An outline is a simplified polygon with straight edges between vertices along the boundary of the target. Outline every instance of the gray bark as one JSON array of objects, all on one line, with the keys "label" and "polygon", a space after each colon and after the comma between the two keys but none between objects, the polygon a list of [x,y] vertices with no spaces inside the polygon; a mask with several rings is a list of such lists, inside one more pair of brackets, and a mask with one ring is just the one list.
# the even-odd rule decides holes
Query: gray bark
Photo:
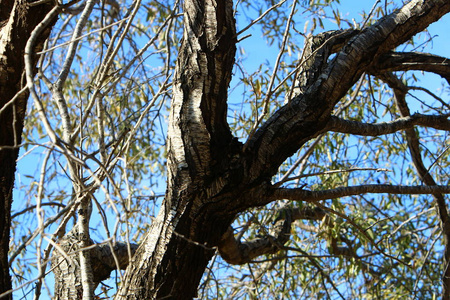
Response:
[{"label": "gray bark", "polygon": [[[450,3],[446,1],[414,1],[361,32],[347,31],[331,39],[326,36],[311,48],[311,61],[306,62],[309,69],[305,70],[307,78],[299,78],[299,89],[293,91],[297,95],[263,124],[244,146],[234,140],[225,119],[227,91],[234,59],[235,32],[231,0],[204,1],[186,0],[184,7],[184,39],[180,48],[174,85],[168,136],[168,186],[163,206],[150,231],[126,271],[125,278],[117,295],[116,299],[157,299],[161,298],[186,299],[194,297],[200,279],[217,246],[222,247],[222,253],[230,254],[230,260],[238,263],[253,258],[234,238],[228,229],[236,213],[251,207],[267,204],[290,192],[273,188],[269,180],[277,172],[279,165],[308,141],[326,130],[333,108],[363,73],[371,68],[372,63],[428,26],[450,10]],[[258,240],[267,248],[266,253],[274,251],[273,244]],[[278,231],[278,240],[283,244],[285,228]],[[396,190],[409,193],[416,190],[402,187]],[[329,61],[329,54],[337,51],[335,59]]]},{"label": "gray bark", "polygon": [[125,279],[117,295],[117,299],[152,299],[168,297],[175,299],[188,299],[195,296],[198,284],[209,260],[215,252],[214,247],[232,220],[233,214],[224,210],[223,206],[237,190],[230,186],[232,167],[235,153],[240,150],[240,144],[233,139],[226,121],[227,103],[227,92],[235,57],[236,32],[231,0],[217,1],[197,1],[189,0],[184,2],[184,39],[179,51],[174,84],[168,135],[168,186],[164,205],[153,224],[149,234],[141,245],[126,272]]},{"label": "gray bark", "polygon": [[[242,248],[228,230],[236,214],[249,208],[266,204],[282,197],[294,199],[303,195],[317,199],[325,195],[301,190],[276,189],[270,181],[282,163],[308,141],[329,129],[332,109],[364,72],[373,72],[382,59],[390,61],[381,68],[395,70],[410,59],[406,54],[399,58],[392,55],[392,50],[450,11],[450,2],[445,0],[413,1],[399,10],[360,32],[352,30],[325,34],[312,41],[301,73],[298,78],[299,86],[288,103],[272,115],[243,146],[233,136],[226,122],[228,85],[231,79],[236,49],[236,33],[231,0],[186,0],[184,4],[184,38],[179,53],[174,84],[168,135],[168,175],[166,196],[160,212],[147,235],[128,266],[116,299],[157,299],[162,298],[187,299],[195,296],[198,284],[209,261],[219,246],[232,245]],[[0,107],[4,107],[24,85],[21,79],[23,68],[22,56],[13,51],[22,51],[27,39],[12,39],[16,36],[26,37],[50,8],[47,4],[25,9],[22,1],[13,2],[1,0],[0,21],[2,25],[0,35]],[[0,247],[0,292],[10,289],[7,260],[10,220],[11,194],[27,94],[25,93],[0,114],[0,139],[0,161],[11,162],[0,168],[0,231],[2,243]],[[74,287],[66,295],[59,291],[56,297],[78,299],[83,295],[75,250],[79,250],[80,237],[69,235],[61,242],[67,255],[57,257],[58,269],[56,273],[57,291],[68,285]],[[273,236],[276,242],[256,241],[251,253],[237,250],[232,255],[242,255],[235,260],[241,262],[261,254],[275,251],[287,240],[290,218],[284,218],[275,226]],[[99,257],[103,265],[92,265],[95,280],[102,280],[113,268],[107,248],[97,247],[89,255]],[[417,190],[434,193],[448,192],[444,187],[417,187]],[[428,68],[447,78],[447,66],[432,67]],[[347,130],[362,130],[354,124],[339,122]],[[350,191],[330,191],[328,196],[344,195]],[[415,189],[397,187],[396,192],[410,192]],[[358,193],[365,192],[362,188],[354,188]],[[330,53],[337,53],[333,59],[329,60]],[[435,63],[439,58],[427,59]],[[258,248],[262,243],[265,248]]]},{"label": "gray bark", "polygon": [[[129,253],[128,245],[124,243],[120,243],[112,244],[108,243],[99,245],[95,245],[91,239],[87,246],[83,241],[84,237],[79,232],[77,227],[68,233],[58,242],[59,246],[55,251],[58,253],[53,255],[52,266],[54,268],[55,280],[55,299],[81,299],[83,296],[83,286],[81,272],[82,264],[80,261],[80,254],[82,250],[85,254],[90,257],[92,273],[91,283],[94,290],[100,282],[108,278],[113,270],[121,269],[125,269],[129,262],[129,257],[133,256],[137,248],[136,244],[129,245],[132,253]],[[83,249],[83,245],[89,249],[87,250]]]}]

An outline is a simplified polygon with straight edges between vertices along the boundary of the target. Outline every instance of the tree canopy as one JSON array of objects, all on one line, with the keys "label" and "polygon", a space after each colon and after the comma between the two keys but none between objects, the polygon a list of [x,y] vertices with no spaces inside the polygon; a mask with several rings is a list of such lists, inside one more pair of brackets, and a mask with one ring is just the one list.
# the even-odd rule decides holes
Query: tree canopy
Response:
[{"label": "tree canopy", "polygon": [[[38,14],[42,17],[26,17],[30,27],[19,35],[22,62],[13,61],[0,49],[0,93],[10,88],[16,91],[0,101],[0,122],[10,114],[11,124],[0,132],[0,164],[14,160],[20,147],[9,228],[0,227],[0,232],[10,231],[9,255],[0,259],[7,262],[13,285],[0,296],[23,298],[95,299],[90,297],[128,299],[169,297],[215,299],[402,299],[406,297],[450,299],[450,238],[447,196],[449,192],[449,93],[450,65],[441,46],[448,38],[440,26],[450,9],[448,0],[374,1],[362,7],[330,0],[234,1],[229,0],[175,1],[85,0],[65,3],[16,1],[14,5],[0,0],[0,48],[7,42],[8,28],[15,28],[14,14]],[[3,179],[1,200],[10,205],[11,197],[5,189],[13,183]],[[17,82],[13,84],[6,67],[16,68]],[[25,118],[21,141],[21,121],[18,106]],[[1,209],[0,216],[8,221],[8,209]]]}]

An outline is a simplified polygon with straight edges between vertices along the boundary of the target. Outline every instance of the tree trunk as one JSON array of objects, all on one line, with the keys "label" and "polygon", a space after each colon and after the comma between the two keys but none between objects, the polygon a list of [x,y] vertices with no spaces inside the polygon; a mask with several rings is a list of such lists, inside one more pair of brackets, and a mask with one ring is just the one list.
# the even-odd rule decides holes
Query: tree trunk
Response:
[{"label": "tree trunk", "polygon": [[[273,201],[270,195],[273,191],[270,180],[282,163],[305,143],[322,132],[330,119],[332,109],[351,87],[379,56],[401,44],[442,16],[450,7],[447,1],[413,2],[402,9],[361,32],[346,31],[332,39],[325,39],[316,55],[318,64],[312,63],[307,87],[303,87],[304,94],[300,94],[276,112],[257,130],[244,147],[233,139],[226,121],[226,107],[227,91],[234,59],[236,38],[231,0],[213,1],[186,0],[184,6],[184,39],[180,48],[174,84],[168,135],[168,179],[166,196],[160,212],[129,266],[117,295],[117,299],[153,299],[160,298],[187,299],[195,297],[199,281],[220,240],[237,212]],[[333,60],[328,60],[332,51],[339,51]]]},{"label": "tree trunk", "polygon": [[222,206],[230,201],[231,194],[238,190],[230,187],[236,183],[239,176],[231,176],[233,163],[233,153],[238,153],[242,145],[233,139],[226,121],[227,105],[227,94],[235,57],[236,32],[231,0],[219,1],[203,1],[187,0],[184,4],[184,39],[179,51],[173,93],[168,135],[168,185],[164,203],[150,231],[128,267],[124,281],[117,295],[117,299],[151,299],[169,297],[173,299],[188,299],[195,296],[199,282],[221,236],[227,229],[234,216],[230,212],[220,215],[227,210]]},{"label": "tree trunk", "polygon": [[[9,272],[8,255],[10,235],[12,192],[16,167],[16,160],[18,156],[28,96],[28,91],[23,89],[26,85],[24,78],[24,52],[26,43],[32,31],[46,15],[52,7],[49,3],[30,7],[27,1],[20,0],[14,1],[0,0],[0,130],[0,246],[0,294],[12,289]],[[50,33],[50,28],[46,29],[40,37],[36,46],[36,50],[41,49],[44,41]]]},{"label": "tree trunk", "polygon": [[[205,269],[236,213],[253,206],[262,205],[274,200],[270,195],[273,191],[270,180],[282,162],[325,128],[334,106],[362,74],[382,55],[402,43],[450,10],[449,1],[416,1],[361,32],[351,32],[351,36],[339,36],[335,39],[322,39],[325,45],[317,47],[317,57],[322,54],[324,59],[311,61],[298,96],[280,109],[252,135],[245,147],[233,138],[227,123],[227,93],[235,57],[236,32],[231,0],[186,0],[184,4],[184,38],[179,53],[175,75],[168,136],[168,176],[166,197],[160,211],[151,228],[128,267],[116,299],[150,299],[163,298],[184,299],[193,298]],[[0,163],[0,239],[0,293],[11,289],[7,254],[9,241],[10,215],[15,167],[19,148],[28,92],[23,89],[24,47],[31,32],[52,7],[48,4],[28,7],[23,0],[0,0]],[[38,49],[50,32],[48,27],[37,44]],[[330,51],[340,51],[333,60],[328,61]],[[346,44],[342,50],[332,48],[341,43]],[[66,297],[80,297],[79,291]]]}]

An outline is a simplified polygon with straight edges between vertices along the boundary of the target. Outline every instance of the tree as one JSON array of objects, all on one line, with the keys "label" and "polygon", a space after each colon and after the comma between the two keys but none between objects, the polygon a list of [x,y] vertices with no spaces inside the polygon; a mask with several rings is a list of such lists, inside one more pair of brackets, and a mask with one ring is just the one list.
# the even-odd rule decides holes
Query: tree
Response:
[{"label": "tree", "polygon": [[[53,17],[47,20],[43,19],[53,7],[45,3],[41,5],[28,7],[25,1],[0,1],[1,10],[0,15],[0,92],[1,96],[0,101],[0,121],[1,125],[0,142],[0,160],[2,164],[0,168],[0,238],[1,242],[0,249],[0,294],[12,289],[9,271],[8,257],[11,222],[11,214],[12,192],[17,159],[20,145],[27,100],[29,94],[23,76],[25,65],[24,57],[26,50],[27,41],[31,38],[34,29],[38,28],[39,32],[32,37],[36,41],[28,51],[39,52],[42,48],[45,40],[49,35],[51,26],[56,20],[56,14],[48,15]],[[36,61],[36,57],[30,57],[31,64]],[[33,54],[28,52],[27,55]]]},{"label": "tree", "polygon": [[[447,102],[426,88],[413,86],[420,78],[413,70],[437,74],[449,82],[448,58],[416,51],[417,35],[450,11],[450,3],[444,0],[414,1],[399,7],[377,2],[359,25],[343,18],[333,2],[310,1],[306,3],[231,1],[175,1],[169,4],[86,1],[80,4],[32,4],[0,2],[2,20],[13,20],[15,15],[26,17],[18,26],[11,21],[2,27],[2,53],[1,74],[3,96],[1,117],[7,125],[1,132],[2,181],[2,271],[4,275],[0,291],[9,297],[12,286],[7,272],[11,263],[15,287],[27,287],[38,299],[46,282],[49,264],[54,274],[54,294],[57,299],[93,299],[95,293],[118,299],[189,299],[201,293],[201,298],[212,298],[257,297],[301,298],[310,295],[329,298],[400,298],[407,294],[426,299],[441,293],[443,299],[450,299],[448,212],[444,195],[450,193],[448,183],[448,148],[446,141],[450,126]],[[246,37],[243,32],[259,25],[265,39],[280,50],[273,67],[247,74],[238,47]],[[11,215],[12,181],[19,144],[28,152],[34,144],[41,153],[39,171],[31,177],[28,190],[17,193],[28,202]],[[235,26],[236,11],[258,17],[238,33]],[[228,114],[233,103],[232,83],[244,99],[233,117]],[[27,114],[22,145],[19,137],[29,91],[34,103]],[[314,34],[330,14],[339,28]],[[308,12],[311,23],[302,34],[297,28],[304,15]],[[8,26],[19,32],[20,39],[5,39]],[[110,292],[104,282],[117,269],[114,286]],[[24,231],[22,219],[34,225],[30,232]],[[235,270],[219,269],[220,265],[236,266]],[[36,262],[33,267],[26,263],[31,255]],[[20,63],[13,49],[21,49]],[[11,248],[6,244],[12,227]],[[14,78],[4,73],[25,74]],[[114,216],[117,224],[107,223]],[[154,193],[165,189],[164,196]]]}]

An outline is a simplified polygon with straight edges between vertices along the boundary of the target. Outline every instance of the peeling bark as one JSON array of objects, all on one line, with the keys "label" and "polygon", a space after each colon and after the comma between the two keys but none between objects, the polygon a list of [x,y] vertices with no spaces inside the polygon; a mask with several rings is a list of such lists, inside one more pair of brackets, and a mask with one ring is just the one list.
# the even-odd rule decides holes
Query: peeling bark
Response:
[{"label": "peeling bark", "polygon": [[341,119],[337,117],[331,117],[327,125],[327,130],[337,132],[365,136],[376,136],[390,134],[402,130],[413,129],[416,125],[442,130],[450,131],[450,120],[448,120],[449,115],[434,115],[412,114],[389,122],[375,123],[365,123],[354,121]]},{"label": "peeling bark", "polygon": [[450,62],[448,58],[426,53],[410,52],[404,53],[392,52],[380,56],[377,63],[373,67],[374,74],[381,74],[389,72],[400,71],[417,70],[435,73],[439,75],[443,78],[450,84]]},{"label": "peeling bark", "polygon": [[[227,124],[227,94],[235,57],[236,31],[231,0],[186,0],[184,4],[184,38],[178,56],[168,131],[168,175],[166,196],[162,207],[149,232],[129,263],[116,299],[192,298],[196,295],[198,284],[209,261],[219,246],[223,257],[233,263],[246,262],[261,254],[277,251],[287,241],[292,215],[277,219],[271,236],[245,244],[235,238],[228,229],[236,214],[252,207],[263,205],[281,198],[303,201],[313,201],[369,192],[410,193],[429,193],[436,194],[450,192],[449,187],[435,186],[412,187],[372,185],[341,188],[325,191],[308,191],[301,189],[274,188],[269,181],[282,163],[308,141],[332,127],[344,131],[382,133],[411,127],[432,121],[429,116],[408,116],[394,124],[366,125],[353,123],[331,118],[331,113],[336,104],[365,72],[371,72],[378,65],[387,70],[404,70],[411,57],[405,54],[399,57],[392,54],[392,50],[450,11],[450,3],[445,0],[413,1],[399,10],[360,32],[354,30],[330,32],[311,38],[297,80],[298,84],[287,104],[276,112],[256,132],[243,147],[233,136]],[[15,167],[26,104],[27,92],[20,94],[11,104],[7,103],[26,85],[22,82],[23,66],[23,49],[27,39],[13,37],[26,37],[52,7],[47,4],[29,8],[21,1],[0,0],[0,97],[0,107],[4,109],[0,115],[0,161],[11,162],[0,169],[0,235],[2,243],[0,249],[0,293],[11,288],[7,262],[10,221],[11,197]],[[72,233],[60,241],[61,254],[55,256],[57,297],[61,299],[80,299],[83,294],[79,269],[80,265],[78,253],[85,237]],[[89,250],[95,283],[101,282],[114,268],[127,266],[129,254],[119,244],[115,249],[102,245]],[[419,56],[424,60],[422,67],[448,78],[448,66],[438,58]],[[448,126],[448,120],[440,118],[440,126]],[[333,249],[343,252],[334,240]],[[113,260],[112,250],[116,251],[117,260]],[[434,66],[429,62],[437,62],[441,65]],[[331,60],[330,53],[337,53]],[[379,62],[383,59],[387,62],[383,65]]]},{"label": "peeling bark", "polygon": [[450,11],[450,2],[442,0],[434,1],[412,1],[397,11],[381,19],[373,25],[365,29],[349,40],[331,61],[321,58],[322,64],[312,65],[319,70],[323,70],[309,86],[306,93],[297,96],[271,116],[267,122],[263,124],[248,143],[247,151],[254,157],[250,171],[253,184],[267,180],[276,173],[279,165],[298,150],[302,145],[322,132],[328,120],[335,105],[357,81],[364,72],[370,69],[372,62],[377,62],[378,58],[405,42],[415,34],[422,31],[429,25]]}]

